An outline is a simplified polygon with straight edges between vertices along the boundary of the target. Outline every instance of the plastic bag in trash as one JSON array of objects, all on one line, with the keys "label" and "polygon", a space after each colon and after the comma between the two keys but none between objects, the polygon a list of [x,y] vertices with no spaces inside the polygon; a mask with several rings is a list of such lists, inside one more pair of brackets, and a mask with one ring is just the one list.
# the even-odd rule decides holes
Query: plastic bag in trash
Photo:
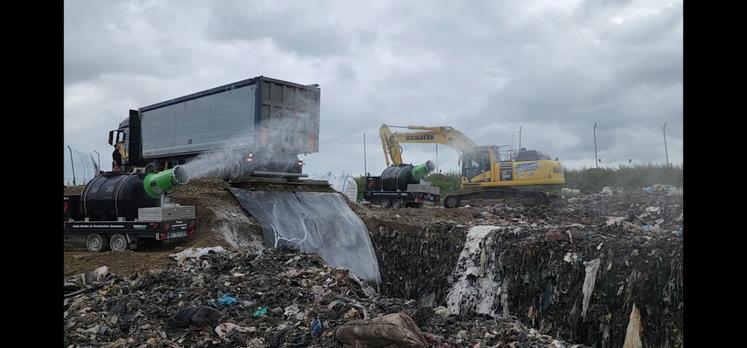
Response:
[{"label": "plastic bag in trash", "polygon": [[400,347],[427,347],[427,342],[424,335],[410,316],[405,313],[401,312],[383,316],[369,320],[354,320],[339,326],[335,332],[335,338],[338,342],[356,347],[382,347],[392,345]]},{"label": "plastic bag in trash", "polygon": [[226,306],[229,305],[229,306],[237,303],[237,298],[233,296],[228,294],[224,294],[221,298],[218,299],[218,304]]},{"label": "plastic bag in trash", "polygon": [[257,311],[254,312],[253,316],[254,318],[258,318],[262,316],[267,314],[268,309],[266,306],[262,306],[264,307],[260,307]]},{"label": "plastic bag in trash", "polygon": [[171,328],[189,328],[187,327],[203,328],[207,326],[212,327],[217,325],[222,315],[222,313],[212,308],[205,306],[198,306],[194,307],[189,307],[180,311],[166,323]]},{"label": "plastic bag in trash", "polygon": [[247,333],[256,332],[256,327],[244,327],[228,322],[226,323],[222,323],[217,326],[214,330],[220,338],[224,339],[234,331],[237,331],[243,333]]},{"label": "plastic bag in trash", "polygon": [[321,322],[318,318],[317,318],[312,321],[311,326],[311,333],[312,337],[316,338],[320,337],[323,330],[323,328]]}]

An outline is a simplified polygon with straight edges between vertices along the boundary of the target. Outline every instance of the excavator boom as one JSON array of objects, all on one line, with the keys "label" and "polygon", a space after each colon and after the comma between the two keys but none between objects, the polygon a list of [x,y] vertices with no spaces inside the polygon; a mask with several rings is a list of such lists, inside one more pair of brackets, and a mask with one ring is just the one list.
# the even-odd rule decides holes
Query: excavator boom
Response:
[{"label": "excavator boom", "polygon": [[[402,164],[402,151],[400,143],[434,143],[447,145],[453,147],[461,153],[475,147],[476,145],[471,139],[459,131],[451,127],[445,126],[428,127],[424,126],[392,126],[384,124],[380,129],[380,134],[386,162],[387,166],[391,164],[397,165]],[[412,130],[416,130],[416,132],[392,132],[389,128],[402,128]]]}]

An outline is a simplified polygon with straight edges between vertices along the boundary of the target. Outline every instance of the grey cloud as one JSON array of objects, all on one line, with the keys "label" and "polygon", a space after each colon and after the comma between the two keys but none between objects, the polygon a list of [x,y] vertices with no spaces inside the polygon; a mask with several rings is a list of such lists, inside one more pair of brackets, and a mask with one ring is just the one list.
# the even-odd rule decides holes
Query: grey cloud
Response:
[{"label": "grey cloud", "polygon": [[[104,136],[130,109],[256,75],[264,75],[302,83],[319,83],[322,89],[320,153],[310,155],[306,162],[310,171],[362,173],[362,132],[368,135],[368,168],[373,174],[384,167],[378,133],[380,123],[454,126],[481,144],[517,144],[519,126],[523,127],[523,145],[540,150],[572,166],[593,165],[592,125],[598,121],[598,147],[605,164],[622,163],[631,158],[638,163],[664,163],[661,126],[666,120],[670,161],[677,163],[682,159],[682,2],[675,2],[670,6],[658,0],[634,1],[585,1],[575,5],[549,1],[504,1],[423,3],[419,1],[376,2],[371,4],[322,1],[306,4],[291,2],[171,2],[65,2],[65,135],[83,149],[107,149]],[[414,145],[407,148],[405,161],[418,162],[435,157],[433,145]],[[459,168],[445,147],[439,147],[441,169]]]},{"label": "grey cloud", "polygon": [[316,6],[313,2],[298,6],[271,9],[261,12],[245,2],[238,1],[213,3],[211,10],[211,16],[207,25],[206,32],[209,37],[216,40],[225,41],[255,40],[268,39],[284,50],[296,53],[300,55],[323,56],[344,54],[348,50],[349,40],[334,23],[327,21],[324,16],[320,16],[302,7],[307,6]]}]

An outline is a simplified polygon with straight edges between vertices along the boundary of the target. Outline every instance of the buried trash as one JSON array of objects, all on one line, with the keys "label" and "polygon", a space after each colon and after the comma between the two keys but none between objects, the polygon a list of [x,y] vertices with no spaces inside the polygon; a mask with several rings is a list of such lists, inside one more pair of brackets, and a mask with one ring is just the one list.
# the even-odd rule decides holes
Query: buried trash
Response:
[{"label": "buried trash", "polygon": [[586,319],[586,315],[589,305],[589,304],[596,280],[596,276],[600,265],[600,261],[598,258],[588,262],[584,262],[585,270],[585,278],[582,289],[583,295],[582,318]]},{"label": "buried trash", "polygon": [[383,347],[393,345],[399,347],[420,347],[424,348],[428,346],[425,336],[420,330],[411,317],[405,313],[395,313],[368,320],[356,320],[345,323],[338,327],[334,335],[336,340],[341,343],[363,348],[368,347]]},{"label": "buried trash", "polygon": [[[556,339],[537,333],[514,318],[489,319],[484,317],[458,318],[439,315],[446,310],[418,306],[417,302],[370,293],[365,283],[354,281],[350,273],[329,266],[317,255],[270,249],[258,255],[244,255],[234,252],[207,254],[198,259],[187,259],[183,265],[126,278],[113,275],[113,281],[94,291],[65,301],[65,346],[152,347],[290,347],[294,346],[339,347],[342,339],[347,342],[400,342],[418,347],[426,346],[425,333],[444,347],[487,345],[549,345]],[[224,293],[237,298],[241,304],[219,310],[201,304],[220,298]],[[359,326],[387,328],[383,338]],[[236,272],[247,274],[237,279],[230,275]],[[467,330],[468,334],[458,334],[460,330]],[[210,267],[201,267],[206,261]],[[232,279],[227,286],[225,279]]]},{"label": "buried trash", "polygon": [[245,333],[249,333],[256,332],[257,329],[254,327],[244,327],[231,323],[223,323],[216,326],[215,331],[220,338],[224,339],[230,334],[234,331]]},{"label": "buried trash", "polygon": [[[423,334],[429,347],[574,347],[563,340],[599,347],[618,347],[640,341],[645,346],[682,347],[682,198],[662,192],[631,190],[619,195],[592,194],[575,197],[573,201],[556,199],[545,207],[526,207],[510,204],[464,209],[407,209],[386,212],[365,208],[353,208],[367,225],[381,266],[381,294],[369,291],[368,284],[354,280],[353,273],[335,269],[317,256],[274,249],[258,255],[241,252],[210,253],[159,272],[149,272],[124,279],[112,273],[105,278],[113,282],[65,300],[65,345],[123,347],[287,347],[291,346],[340,347],[333,334],[346,323],[402,312],[410,316]],[[468,302],[460,305],[465,315],[448,315],[446,295],[455,283],[476,286],[459,298],[470,301],[469,291],[488,293],[479,283],[491,279],[500,285],[491,302],[496,318],[478,314]],[[203,330],[168,330],[165,323],[182,309],[210,304],[223,315],[216,326],[205,325]],[[469,229],[476,225],[494,225],[502,228],[487,233],[463,261],[459,259]],[[235,306],[219,307],[216,301],[226,294],[237,298]],[[619,222],[606,225],[607,216],[621,217]],[[260,307],[266,307],[266,313],[256,318],[252,316]],[[641,233],[628,233],[632,225],[641,228]],[[646,223],[652,225],[652,232],[642,232]],[[454,272],[459,264],[466,266],[463,272]],[[589,295],[584,317],[584,299]],[[634,304],[638,315],[632,315]],[[437,222],[431,216],[441,216]]]},{"label": "buried trash", "polygon": [[222,316],[222,313],[212,308],[205,306],[195,306],[186,308],[180,311],[171,319],[167,322],[167,326],[173,328],[198,328],[215,327]]},{"label": "buried trash", "polygon": [[323,331],[323,327],[320,320],[316,317],[311,323],[310,328],[311,326],[311,333],[312,337],[316,338],[320,337]]},{"label": "buried trash", "polygon": [[177,261],[182,262],[186,259],[191,258],[199,258],[210,253],[221,253],[226,252],[224,248],[220,246],[215,247],[195,248],[190,248],[182,251],[175,254],[169,255],[177,260]]},{"label": "buried trash", "polygon": [[237,298],[233,296],[228,294],[224,294],[221,298],[218,299],[217,303],[220,305],[225,306],[229,306],[237,303]]},{"label": "buried trash", "polygon": [[268,307],[264,307],[264,306],[256,310],[253,315],[254,318],[258,318],[267,314],[268,310]]}]

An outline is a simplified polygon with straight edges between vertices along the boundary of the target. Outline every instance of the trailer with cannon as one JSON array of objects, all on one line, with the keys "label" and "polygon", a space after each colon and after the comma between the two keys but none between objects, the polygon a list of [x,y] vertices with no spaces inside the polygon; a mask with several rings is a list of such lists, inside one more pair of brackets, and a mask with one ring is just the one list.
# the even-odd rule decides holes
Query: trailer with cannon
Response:
[{"label": "trailer with cannon", "polygon": [[379,205],[384,208],[389,208],[412,207],[418,208],[424,205],[438,205],[440,201],[439,188],[421,180],[436,167],[431,160],[425,163],[418,165],[405,164],[395,165],[388,167],[382,172],[381,176],[367,176],[366,181],[366,188],[364,194],[364,199],[373,204]]},{"label": "trailer with cannon", "polygon": [[195,227],[195,206],[184,206],[169,202],[167,194],[174,187],[186,184],[190,179],[185,167],[177,166],[171,169],[160,172],[142,170],[128,173],[118,172],[104,172],[94,178],[87,183],[80,194],[64,196],[64,235],[66,241],[74,241],[85,242],[87,249],[92,252],[109,250],[120,251],[127,249],[136,249],[138,245],[155,241],[163,241],[187,238],[193,235]]}]

